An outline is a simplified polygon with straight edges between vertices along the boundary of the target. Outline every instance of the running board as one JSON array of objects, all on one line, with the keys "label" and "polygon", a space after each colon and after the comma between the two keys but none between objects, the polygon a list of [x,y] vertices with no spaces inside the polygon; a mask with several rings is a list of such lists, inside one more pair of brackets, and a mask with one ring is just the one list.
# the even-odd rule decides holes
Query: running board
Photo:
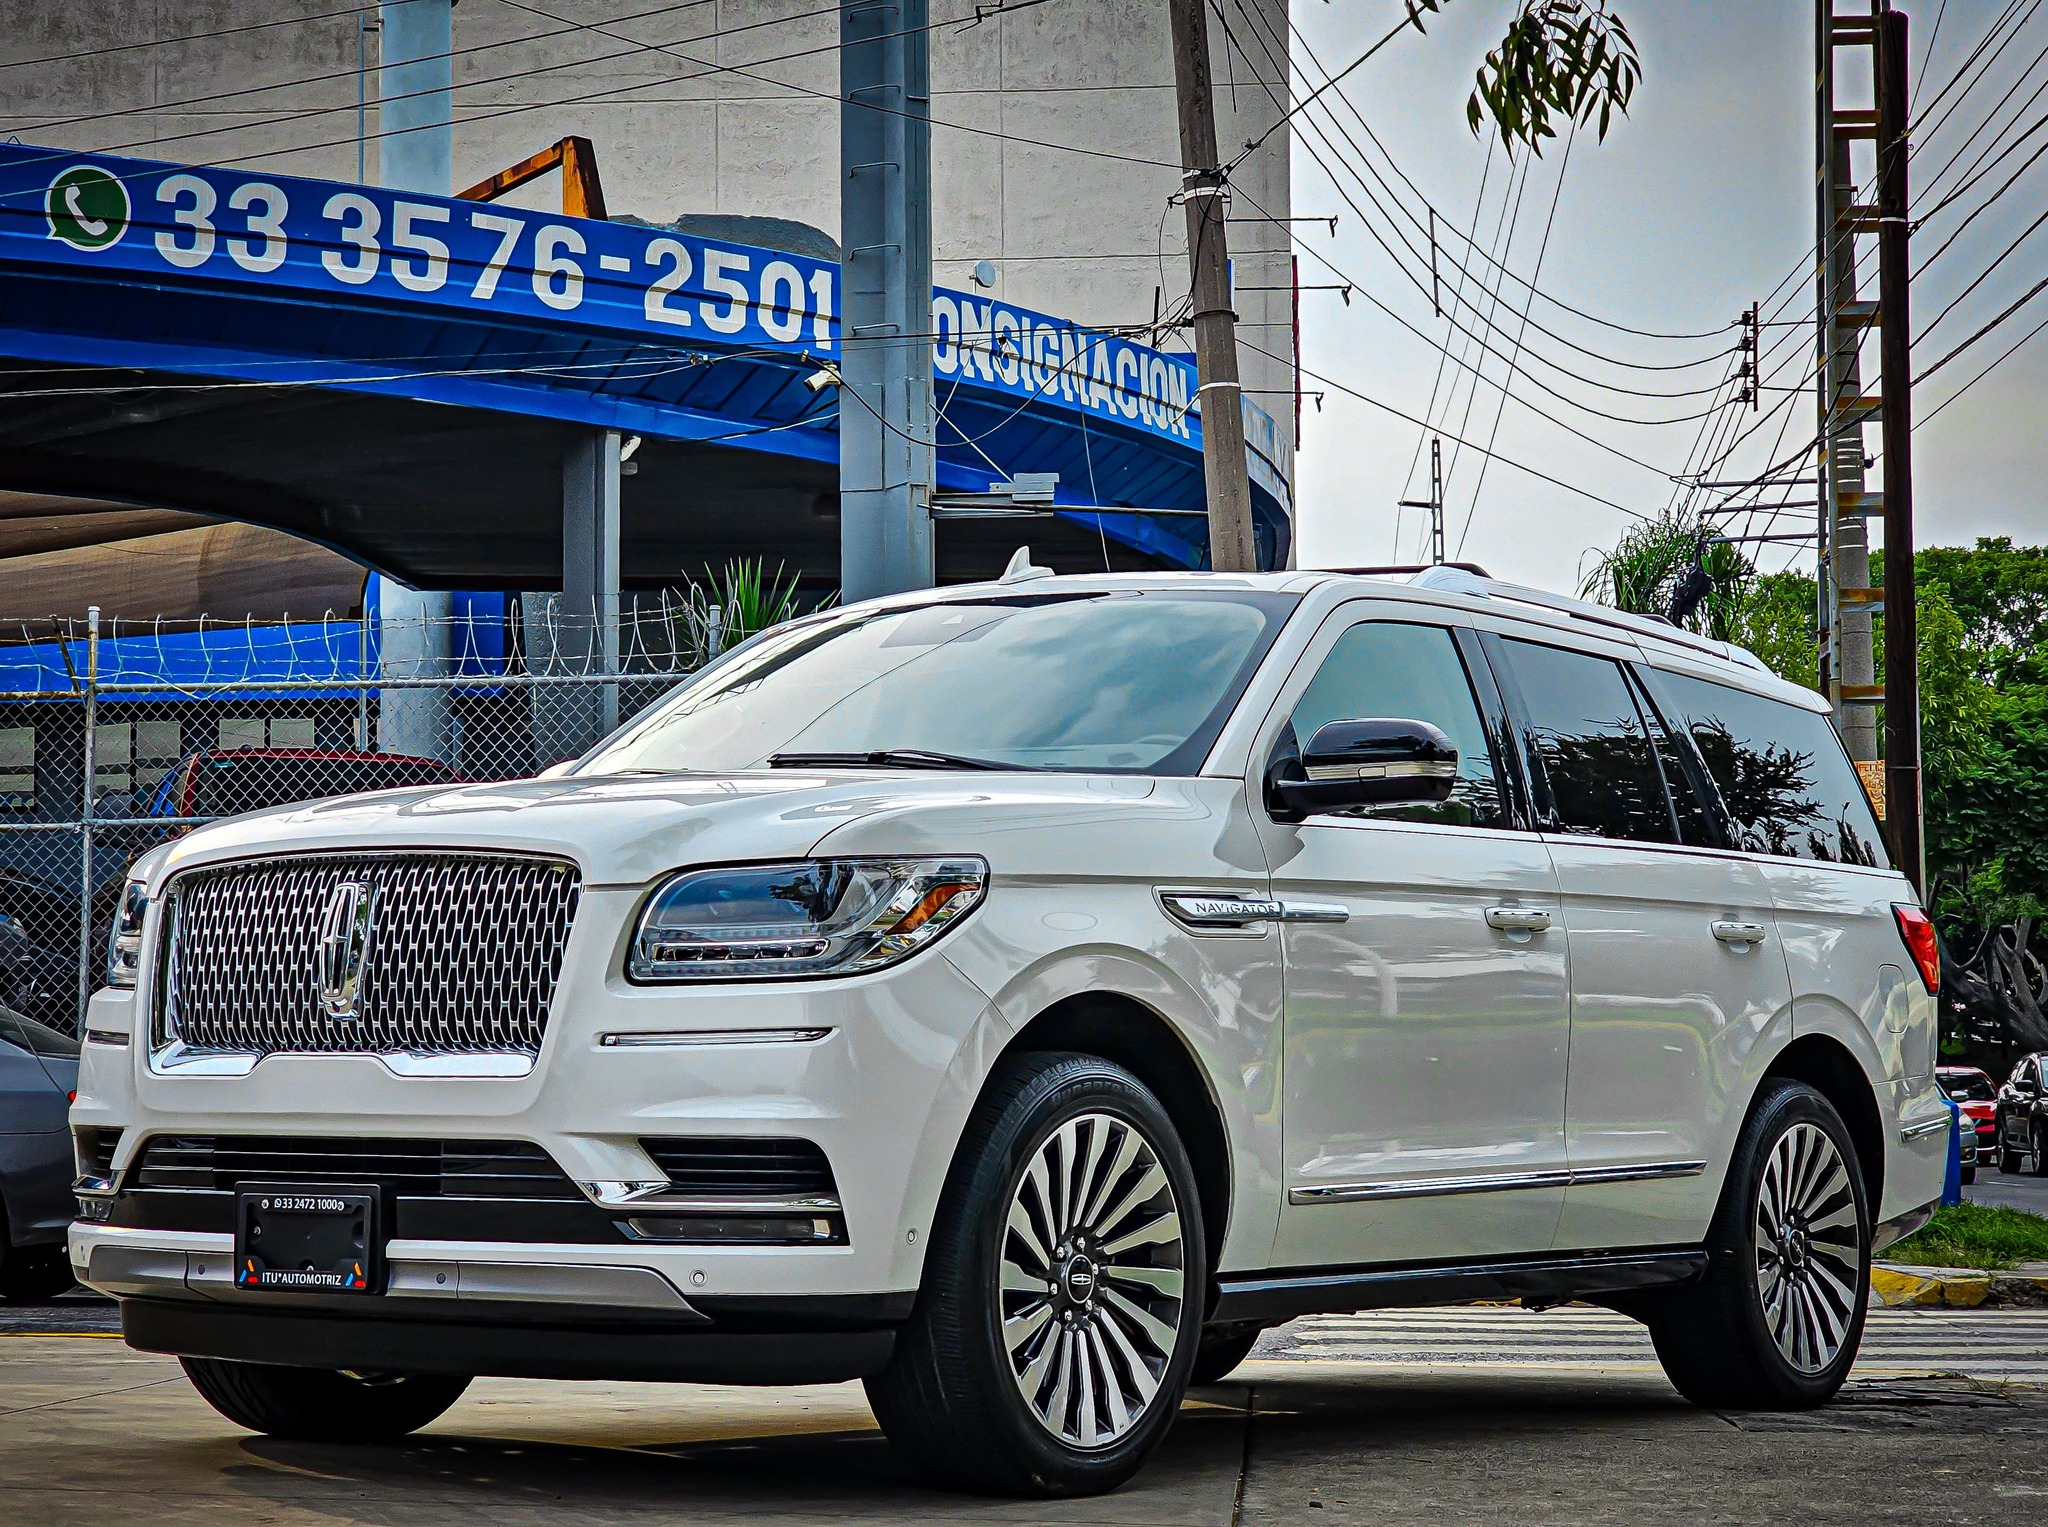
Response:
[{"label": "running board", "polygon": [[1484,1262],[1286,1270],[1219,1276],[1210,1323],[1251,1322],[1270,1325],[1304,1315],[1447,1304],[1489,1299],[1516,1299],[1545,1304],[1693,1281],[1705,1272],[1709,1258],[1703,1249],[1695,1247],[1501,1259]]}]

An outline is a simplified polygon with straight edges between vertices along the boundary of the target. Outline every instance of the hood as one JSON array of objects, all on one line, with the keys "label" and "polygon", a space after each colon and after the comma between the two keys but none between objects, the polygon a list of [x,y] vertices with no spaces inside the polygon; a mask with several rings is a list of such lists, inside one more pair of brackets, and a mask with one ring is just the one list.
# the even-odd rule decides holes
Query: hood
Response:
[{"label": "hood", "polygon": [[588,885],[639,885],[680,866],[806,856],[827,834],[866,817],[931,807],[966,808],[970,820],[988,810],[1127,801],[1150,794],[1152,780],[1130,777],[780,770],[720,775],[607,776],[405,789],[341,798],[241,816],[202,828],[163,848],[148,870],[154,884],[167,873],[211,862],[284,853],[450,847],[555,854],[577,862]]}]

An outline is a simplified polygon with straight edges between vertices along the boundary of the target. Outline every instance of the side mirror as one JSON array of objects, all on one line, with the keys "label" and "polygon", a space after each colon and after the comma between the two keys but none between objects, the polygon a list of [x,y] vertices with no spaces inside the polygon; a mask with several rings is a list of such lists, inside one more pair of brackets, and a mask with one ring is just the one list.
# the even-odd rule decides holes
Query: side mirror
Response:
[{"label": "side mirror", "polygon": [[1268,796],[1278,815],[1297,821],[1317,813],[1371,805],[1434,804],[1449,799],[1457,779],[1459,754],[1445,732],[1430,724],[1416,719],[1370,718],[1329,722],[1318,729],[1298,758],[1290,750],[1275,759],[1268,775]]}]

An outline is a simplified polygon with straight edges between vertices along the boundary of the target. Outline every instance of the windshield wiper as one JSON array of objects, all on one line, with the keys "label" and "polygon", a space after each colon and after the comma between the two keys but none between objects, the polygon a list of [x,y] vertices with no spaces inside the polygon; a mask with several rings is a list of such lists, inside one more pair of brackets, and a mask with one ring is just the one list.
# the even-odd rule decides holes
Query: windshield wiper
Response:
[{"label": "windshield wiper", "polygon": [[785,752],[771,755],[767,761],[772,768],[828,767],[871,767],[936,770],[983,770],[1004,771],[1030,769],[1028,765],[1000,762],[915,748],[899,748],[856,752]]}]

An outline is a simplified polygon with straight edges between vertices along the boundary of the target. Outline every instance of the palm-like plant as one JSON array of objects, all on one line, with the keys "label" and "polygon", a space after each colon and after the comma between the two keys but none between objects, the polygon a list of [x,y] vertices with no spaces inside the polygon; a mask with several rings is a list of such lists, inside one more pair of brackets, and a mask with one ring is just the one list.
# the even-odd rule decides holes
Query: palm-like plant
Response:
[{"label": "palm-like plant", "polygon": [[729,560],[721,571],[706,567],[704,581],[690,580],[676,619],[676,647],[693,668],[704,665],[757,633],[791,618],[798,612],[797,576],[780,563],[772,576],[765,572],[765,558]]},{"label": "palm-like plant", "polygon": [[1720,640],[1733,640],[1748,584],[1755,574],[1753,563],[1735,546],[1718,538],[1693,514],[1669,510],[1629,528],[1612,549],[1600,555],[1582,582],[1581,595],[1627,612],[1677,619],[1685,627]]}]

